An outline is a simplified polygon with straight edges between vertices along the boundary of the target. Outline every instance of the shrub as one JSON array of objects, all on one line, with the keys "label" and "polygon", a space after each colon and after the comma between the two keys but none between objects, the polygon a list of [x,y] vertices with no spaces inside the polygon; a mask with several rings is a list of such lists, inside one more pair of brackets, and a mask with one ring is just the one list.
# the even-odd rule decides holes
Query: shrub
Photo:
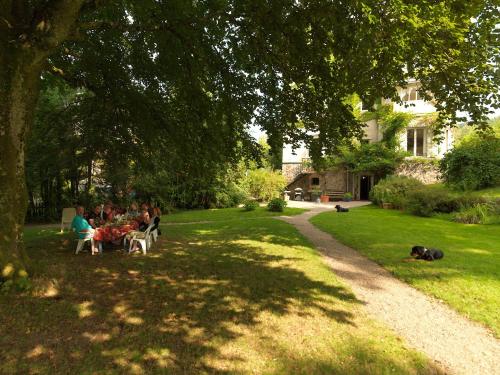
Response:
[{"label": "shrub", "polygon": [[463,194],[456,197],[452,198],[450,202],[451,210],[447,212],[457,211],[461,210],[465,208],[470,208],[478,204],[484,204],[488,202],[486,198],[479,196],[475,196],[468,194]]},{"label": "shrub", "polygon": [[246,197],[246,194],[238,187],[234,184],[230,184],[222,189],[216,191],[214,199],[215,207],[219,208],[223,208],[234,207],[242,203]]},{"label": "shrub", "polygon": [[420,181],[414,178],[402,176],[390,176],[380,181],[380,182],[372,188],[370,195],[371,200],[376,204],[388,203],[392,203],[395,208],[405,208],[407,201],[407,196],[409,192],[422,187],[423,185]]},{"label": "shrub", "polygon": [[405,209],[408,207],[408,203],[409,201],[407,196],[405,195],[395,195],[390,203],[392,203],[392,207],[396,209]]},{"label": "shrub", "polygon": [[352,200],[353,198],[353,197],[352,193],[348,192],[347,192],[343,194],[343,199],[346,200]]},{"label": "shrub", "polygon": [[467,194],[456,195],[444,189],[438,189],[422,185],[421,187],[409,192],[405,198],[406,200],[403,206],[406,210],[413,214],[420,216],[430,216],[435,213],[439,212],[444,213],[449,213],[466,210],[481,205],[490,207],[490,211],[494,211],[496,204],[494,200],[489,200],[484,197]]},{"label": "shrub", "polygon": [[244,202],[244,206],[243,206],[245,211],[252,211],[256,210],[259,206],[258,202],[254,200],[247,200]]},{"label": "shrub", "polygon": [[387,145],[383,142],[362,144],[352,149],[343,149],[336,163],[343,165],[348,169],[354,173],[367,172],[372,172],[374,175],[379,177],[388,175],[393,173],[404,158],[405,153],[399,150]]},{"label": "shrub", "polygon": [[446,191],[426,188],[422,187],[408,193],[407,200],[408,198],[407,207],[408,211],[415,215],[427,217],[432,216],[436,212],[451,212],[453,206],[452,199]]},{"label": "shrub", "polygon": [[457,222],[468,224],[481,224],[486,222],[489,216],[489,208],[487,204],[475,204],[473,207],[465,208],[458,212],[453,215],[453,220]]},{"label": "shrub", "polygon": [[257,169],[250,171],[243,181],[243,186],[247,191],[249,195],[258,200],[267,201],[280,196],[286,186],[286,182],[285,178],[281,173],[265,169]]},{"label": "shrub", "polygon": [[285,207],[286,207],[287,203],[286,201],[280,198],[274,198],[268,203],[268,207],[269,211],[276,212],[283,212]]},{"label": "shrub", "polygon": [[492,216],[500,216],[500,198],[496,199],[493,199],[489,201],[486,203],[488,206],[488,210]]},{"label": "shrub", "polygon": [[478,136],[467,138],[445,155],[440,164],[440,169],[443,177],[446,183],[463,190],[476,190],[488,187],[500,185],[500,138],[492,135],[481,138]]}]

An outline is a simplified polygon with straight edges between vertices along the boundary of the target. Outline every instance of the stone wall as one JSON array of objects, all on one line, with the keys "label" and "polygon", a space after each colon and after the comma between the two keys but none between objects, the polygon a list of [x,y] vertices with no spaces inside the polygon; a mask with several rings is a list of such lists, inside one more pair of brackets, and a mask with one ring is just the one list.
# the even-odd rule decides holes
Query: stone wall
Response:
[{"label": "stone wall", "polygon": [[290,196],[292,200],[294,196],[294,192],[296,188],[301,188],[303,192],[304,196],[304,198],[308,200],[310,199],[309,194],[309,186],[310,178],[311,178],[309,174],[303,174],[301,178],[297,179],[287,187],[287,190],[290,191]]},{"label": "stone wall", "polygon": [[395,174],[415,178],[419,180],[425,184],[432,184],[437,183],[441,181],[439,172],[438,163],[436,159],[423,159],[425,158],[417,159],[412,158],[406,160],[396,169]]},{"label": "stone wall", "polygon": [[330,191],[338,191],[347,192],[347,177],[345,169],[338,169],[340,170],[329,171],[325,173],[325,190]]},{"label": "stone wall", "polygon": [[[308,201],[311,197],[311,191],[317,189],[323,192],[330,191],[336,191],[345,192],[347,188],[347,174],[344,169],[335,170],[321,173],[313,172],[305,172],[303,171],[287,186],[287,190],[293,192],[295,188],[300,188],[304,191],[304,196]],[[319,184],[317,185],[311,185],[314,178],[318,178]]]},{"label": "stone wall", "polygon": [[292,182],[297,176],[301,173],[302,165],[301,163],[285,163],[287,164],[282,164],[282,173],[288,183]]},{"label": "stone wall", "polygon": [[291,183],[296,177],[302,173],[310,173],[314,172],[312,168],[308,166],[303,163],[283,163],[282,166],[282,173],[288,183]]}]

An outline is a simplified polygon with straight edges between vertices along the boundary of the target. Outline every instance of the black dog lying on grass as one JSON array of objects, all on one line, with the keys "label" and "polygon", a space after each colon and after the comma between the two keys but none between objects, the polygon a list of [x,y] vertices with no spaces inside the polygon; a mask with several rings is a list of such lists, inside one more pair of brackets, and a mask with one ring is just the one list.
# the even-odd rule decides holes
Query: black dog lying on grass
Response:
[{"label": "black dog lying on grass", "polygon": [[336,205],[335,207],[338,213],[339,212],[349,212],[349,209],[347,208],[341,207],[340,205]]},{"label": "black dog lying on grass", "polygon": [[412,248],[410,255],[412,256],[416,256],[416,259],[421,259],[425,260],[430,261],[441,259],[444,257],[444,253],[441,250],[432,248],[428,249],[423,246],[421,246],[417,245]]}]

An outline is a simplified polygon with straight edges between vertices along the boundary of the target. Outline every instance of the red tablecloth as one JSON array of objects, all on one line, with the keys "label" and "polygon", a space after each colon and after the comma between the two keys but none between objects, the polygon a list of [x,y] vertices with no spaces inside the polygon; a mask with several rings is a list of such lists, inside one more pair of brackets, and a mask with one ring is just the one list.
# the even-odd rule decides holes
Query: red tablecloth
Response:
[{"label": "red tablecloth", "polygon": [[111,224],[105,225],[96,229],[93,239],[97,241],[112,242],[117,241],[124,237],[128,233],[138,228],[138,222],[133,222],[126,224]]}]

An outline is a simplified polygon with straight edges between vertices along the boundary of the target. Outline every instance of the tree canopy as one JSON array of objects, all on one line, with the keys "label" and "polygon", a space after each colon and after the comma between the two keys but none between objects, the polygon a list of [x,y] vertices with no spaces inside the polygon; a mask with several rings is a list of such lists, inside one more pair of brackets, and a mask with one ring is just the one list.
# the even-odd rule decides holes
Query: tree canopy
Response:
[{"label": "tree canopy", "polygon": [[[153,133],[196,154],[200,148],[200,139],[209,144],[225,159],[233,153],[238,142],[254,147],[245,130],[252,119],[268,133],[270,138],[277,137],[291,143],[304,139],[308,142],[321,142],[321,149],[330,147],[335,140],[358,134],[360,128],[344,98],[356,92],[369,104],[381,96],[398,100],[395,89],[414,77],[422,83],[422,91],[435,98],[442,122],[458,120],[458,111],[465,111],[474,124],[485,126],[488,106],[498,106],[498,5],[496,1],[456,1],[446,2],[424,1],[349,1],[341,3],[325,1],[170,1],[166,2],[146,1],[91,1],[83,3],[78,20],[70,36],[48,59],[47,71],[60,76],[74,86],[84,86],[96,95],[100,104],[108,106],[113,118],[101,120],[118,128],[126,128],[146,139]],[[36,42],[50,32],[51,22],[45,10],[64,1],[26,1],[26,20],[36,21],[35,32],[23,34],[28,41]],[[310,133],[321,133],[320,141],[313,141]]]}]

